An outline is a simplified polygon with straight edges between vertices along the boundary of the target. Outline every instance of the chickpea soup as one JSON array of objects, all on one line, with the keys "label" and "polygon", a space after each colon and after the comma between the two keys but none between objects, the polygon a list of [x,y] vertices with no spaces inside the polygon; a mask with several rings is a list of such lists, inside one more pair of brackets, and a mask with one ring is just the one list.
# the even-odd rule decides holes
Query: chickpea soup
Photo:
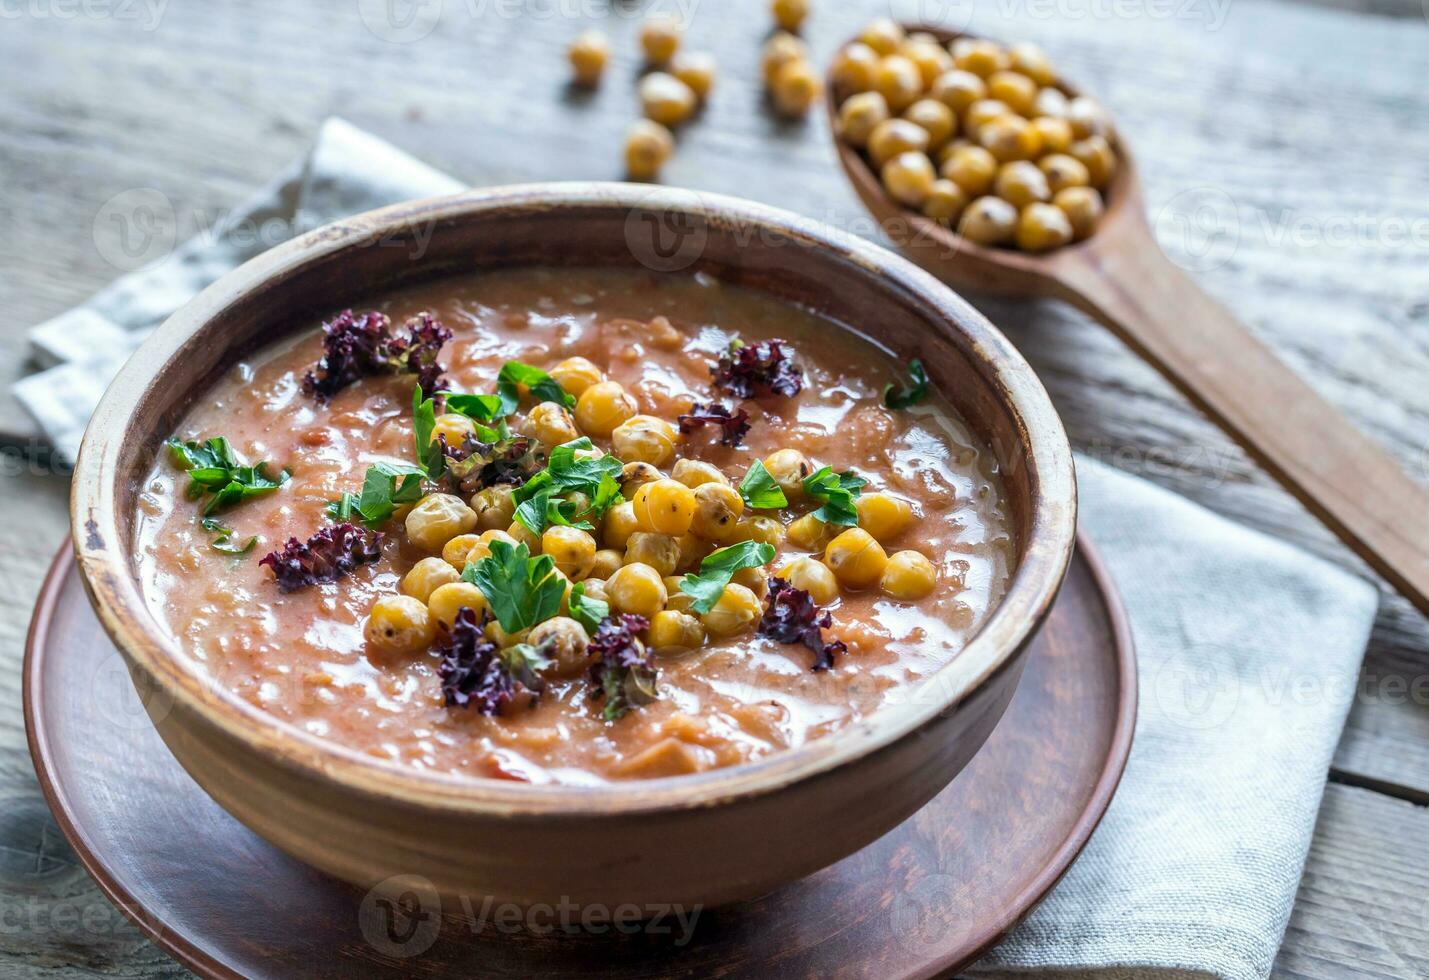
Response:
[{"label": "chickpea soup", "polygon": [[869,342],[804,310],[706,278],[608,270],[530,269],[480,274],[391,294],[372,309],[340,311],[318,329],[238,363],[193,409],[155,464],[140,498],[136,547],[147,602],[214,683],[309,734],[414,769],[525,781],[583,784],[682,774],[737,764],[832,733],[905,696],[912,685],[956,656],[1005,593],[1015,554],[994,461],[914,364],[899,364]]}]

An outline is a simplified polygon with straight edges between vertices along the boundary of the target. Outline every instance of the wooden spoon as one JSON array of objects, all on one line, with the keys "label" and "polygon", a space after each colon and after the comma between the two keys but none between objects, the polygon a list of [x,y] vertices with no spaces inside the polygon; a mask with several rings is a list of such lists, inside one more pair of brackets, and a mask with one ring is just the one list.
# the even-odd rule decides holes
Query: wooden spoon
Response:
[{"label": "wooden spoon", "polygon": [[[1134,163],[1123,141],[1117,140],[1118,168],[1106,195],[1106,213],[1090,239],[1039,255],[981,246],[911,211],[888,196],[866,159],[834,134],[839,159],[859,196],[882,227],[908,229],[901,249],[911,259],[956,287],[1005,296],[1059,298],[1095,317],[1155,367],[1421,612],[1429,614],[1429,491],[1409,478],[1390,456],[1308,386],[1161,251],[1148,224]],[[829,77],[827,108],[836,131],[837,105],[833,82]],[[911,27],[950,42],[957,34],[924,26]]]}]

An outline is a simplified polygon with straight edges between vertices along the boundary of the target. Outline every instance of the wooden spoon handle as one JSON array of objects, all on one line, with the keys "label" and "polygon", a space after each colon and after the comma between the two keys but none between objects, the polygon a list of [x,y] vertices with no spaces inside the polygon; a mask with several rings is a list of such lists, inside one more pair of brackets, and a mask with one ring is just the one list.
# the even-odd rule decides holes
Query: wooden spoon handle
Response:
[{"label": "wooden spoon handle", "polygon": [[1336,534],[1422,612],[1429,614],[1429,491],[1409,478],[1397,462],[1289,369],[1226,310],[1173,264],[1147,234],[1142,241],[1112,243],[1115,247],[1082,249],[1079,260],[1060,265],[1057,278],[1068,291],[1064,297],[1101,321],[1168,378]]}]

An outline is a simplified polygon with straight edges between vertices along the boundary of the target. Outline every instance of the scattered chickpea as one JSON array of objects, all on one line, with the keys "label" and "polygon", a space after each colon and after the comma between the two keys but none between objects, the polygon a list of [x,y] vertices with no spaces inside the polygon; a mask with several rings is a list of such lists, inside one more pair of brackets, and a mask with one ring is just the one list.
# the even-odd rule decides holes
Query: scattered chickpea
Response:
[{"label": "scattered chickpea", "polygon": [[883,165],[881,176],[883,186],[893,198],[910,207],[920,208],[926,200],[937,177],[932,162],[924,153],[911,151],[899,155]]},{"label": "scattered chickpea", "polygon": [[1092,187],[1068,187],[1054,194],[1053,203],[1067,215],[1072,227],[1074,240],[1081,240],[1087,238],[1094,232],[1103,212],[1103,204],[1100,194]]},{"label": "scattered chickpea", "polygon": [[958,223],[958,234],[978,244],[991,245],[1003,244],[1011,240],[1015,233],[1019,211],[1010,203],[998,197],[985,196],[975,199],[965,210]]},{"label": "scattered chickpea", "polygon": [[868,532],[860,528],[851,528],[842,532],[830,542],[825,551],[825,562],[834,573],[841,583],[857,588],[868,587],[879,581],[888,560],[884,549]]},{"label": "scattered chickpea", "polygon": [[924,98],[913,103],[903,113],[903,117],[926,130],[929,136],[929,147],[935,151],[940,148],[957,132],[957,119],[950,108],[940,101],[928,98]]},{"label": "scattered chickpea", "polygon": [[867,25],[858,39],[880,55],[889,55],[895,52],[905,39],[905,33],[900,25],[888,18],[879,18]]},{"label": "scattered chickpea", "polygon": [[1027,75],[1015,71],[999,70],[987,78],[987,89],[989,97],[1002,101],[1014,112],[1021,116],[1029,117],[1033,114],[1036,97],[1040,87]]},{"label": "scattered chickpea", "polygon": [[1111,137],[1113,129],[1109,116],[1100,104],[1088,96],[1079,96],[1069,101],[1066,117],[1070,124],[1075,138],[1080,140],[1093,136],[1099,136],[1106,139]]},{"label": "scattered chickpea", "polygon": [[631,497],[636,489],[645,484],[665,477],[659,468],[650,463],[642,461],[632,461],[624,464],[619,480],[623,494],[627,498]]},{"label": "scattered chickpea", "polygon": [[652,567],[663,577],[673,575],[681,563],[681,553],[677,539],[669,535],[642,531],[637,531],[631,535],[627,543],[624,558],[625,564],[643,564]]},{"label": "scattered chickpea", "polygon": [[442,558],[426,557],[417,562],[402,579],[401,589],[404,594],[425,603],[437,587],[459,580],[459,572]]},{"label": "scattered chickpea", "polygon": [[998,165],[995,157],[983,147],[969,145],[956,148],[942,165],[941,175],[959,186],[970,196],[982,195],[990,190],[996,177]]},{"label": "scattered chickpea", "polygon": [[1043,252],[1069,243],[1073,237],[1073,230],[1070,220],[1064,212],[1053,204],[1039,202],[1025,206],[1020,215],[1016,239],[1019,248],[1028,252]]},{"label": "scattered chickpea", "polygon": [[811,513],[802,516],[790,523],[786,532],[788,540],[797,547],[811,551],[822,551],[835,534],[832,526],[817,518]]},{"label": "scattered chickpea", "polygon": [[585,86],[594,86],[598,84],[609,59],[609,47],[607,39],[600,31],[591,29],[582,33],[575,38],[568,49],[568,55],[576,83]]},{"label": "scattered chickpea", "polygon": [[929,92],[930,96],[942,102],[958,115],[965,113],[972,104],[987,97],[986,83],[978,76],[960,69],[955,69],[944,73],[934,80]]},{"label": "scattered chickpea", "polygon": [[618,458],[629,461],[648,463],[656,467],[667,465],[674,458],[678,431],[669,421],[650,415],[635,415],[620,424],[611,433],[612,451]]},{"label": "scattered chickpea", "polygon": [[947,50],[933,38],[910,36],[898,51],[918,68],[922,88],[930,87],[941,74],[954,69],[953,61]]},{"label": "scattered chickpea", "polygon": [[786,31],[795,32],[799,30],[809,13],[810,5],[808,0],[772,0],[771,7],[772,16],[779,28]]},{"label": "scattered chickpea", "polygon": [[512,498],[513,488],[506,485],[483,488],[471,497],[470,507],[478,514],[477,527],[483,530],[499,529],[507,526],[513,518],[515,505]]},{"label": "scattered chickpea", "polygon": [[923,214],[927,217],[949,227],[953,227],[971,199],[959,185],[948,179],[939,179],[934,182],[922,206]]},{"label": "scattered chickpea", "polygon": [[1073,141],[1073,134],[1070,124],[1066,120],[1049,116],[1039,116],[1032,120],[1032,126],[1037,132],[1044,152],[1050,154],[1065,154]]},{"label": "scattered chickpea", "polygon": [[739,570],[733,575],[731,581],[747,588],[761,599],[767,597],[769,576],[767,569],[763,567],[752,567]]},{"label": "scattered chickpea", "polygon": [[461,446],[467,435],[475,434],[475,424],[469,417],[456,413],[445,413],[436,417],[429,441],[436,442],[439,437],[445,437],[448,446]]},{"label": "scattered chickpea", "polygon": [[663,479],[641,487],[631,502],[635,518],[640,530],[676,536],[685,534],[691,527],[696,506],[696,497],[690,488],[674,479]]},{"label": "scattered chickpea", "polygon": [[730,637],[746,631],[763,615],[763,605],[755,593],[745,586],[732,582],[725,588],[716,604],[700,618],[708,633],[716,637]]},{"label": "scattered chickpea", "polygon": [[489,548],[479,535],[474,533],[459,534],[445,543],[442,548],[440,559],[459,575],[469,561],[477,561],[489,555]]},{"label": "scattered chickpea", "polygon": [[417,598],[407,595],[381,596],[374,602],[364,626],[364,637],[371,646],[384,652],[395,654],[413,654],[428,648],[435,639],[435,626],[426,605]]},{"label": "scattered chickpea", "polygon": [[960,38],[953,42],[951,51],[956,67],[986,79],[998,70],[1010,65],[1010,59],[995,42],[974,38]]},{"label": "scattered chickpea", "polygon": [[459,534],[467,533],[476,527],[477,514],[458,497],[443,493],[432,493],[421,499],[406,516],[405,525],[408,539],[417,547],[429,552],[438,552],[446,542]]},{"label": "scattered chickpea", "polygon": [[575,411],[576,422],[586,434],[602,438],[609,437],[618,426],[636,414],[636,402],[617,381],[604,381],[591,386],[579,396]]},{"label": "scattered chickpea", "polygon": [[671,62],[670,73],[686,85],[701,102],[707,100],[714,84],[717,72],[717,64],[713,55],[703,52],[680,52]]},{"label": "scattered chickpea", "polygon": [[580,434],[570,413],[565,407],[554,402],[542,402],[532,407],[523,425],[523,431],[539,440],[548,449],[579,438]]},{"label": "scattered chickpea", "polygon": [[1049,154],[1038,161],[1038,165],[1046,177],[1050,189],[1053,195],[1067,187],[1088,186],[1090,182],[1090,174],[1085,165],[1071,156],[1064,154]]},{"label": "scattered chickpea", "polygon": [[483,611],[488,608],[488,602],[485,596],[477,586],[468,582],[459,581],[443,585],[434,590],[427,600],[427,609],[434,622],[450,629],[458,612],[463,608],[473,609],[479,620]]},{"label": "scattered chickpea", "polygon": [[683,576],[674,575],[665,577],[664,582],[667,592],[666,609],[674,611],[689,612],[694,598],[681,590],[680,586]]},{"label": "scattered chickpea", "polygon": [[671,477],[693,489],[705,483],[720,483],[726,485],[731,485],[730,481],[719,468],[701,460],[685,457],[676,461],[671,471]]},{"label": "scattered chickpea", "polygon": [[605,547],[623,552],[631,535],[640,528],[634,514],[634,505],[629,501],[625,501],[609,509],[606,513],[602,528],[602,540]]},{"label": "scattered chickpea", "polygon": [[808,61],[808,47],[802,40],[789,32],[780,32],[773,35],[765,45],[762,52],[761,67],[763,77],[766,87],[772,88],[781,69],[793,62]]},{"label": "scattered chickpea", "polygon": [[1038,46],[1029,42],[1018,42],[1009,46],[1008,51],[1013,69],[1027,76],[1039,86],[1053,86],[1056,82],[1056,74],[1048,57]]},{"label": "scattered chickpea", "polygon": [[572,357],[563,360],[550,369],[549,374],[566,392],[574,397],[578,397],[588,388],[605,380],[604,374],[594,363],[583,357]]},{"label": "scattered chickpea", "polygon": [[881,491],[861,495],[856,499],[855,505],[858,516],[858,526],[866,531],[882,544],[895,538],[910,526],[913,520],[912,505],[906,500]]},{"label": "scattered chickpea", "polygon": [[886,100],[877,92],[865,91],[848,97],[840,107],[838,124],[841,138],[852,146],[861,148],[868,144],[870,135],[878,125],[889,119],[890,113]]},{"label": "scattered chickpea", "polygon": [[894,598],[906,601],[922,599],[931,593],[936,583],[936,571],[931,561],[918,551],[906,550],[896,553],[888,559],[881,575],[880,584],[883,591]]},{"label": "scattered chickpea", "polygon": [[804,116],[822,94],[822,79],[808,61],[798,60],[789,63],[780,68],[775,78],[772,90],[773,104],[781,114],[791,118]]},{"label": "scattered chickpea", "polygon": [[1004,164],[999,171],[994,184],[994,194],[1020,210],[1030,204],[1050,201],[1051,193],[1046,176],[1037,166],[1029,161],[1021,160]]},{"label": "scattered chickpea", "polygon": [[989,121],[978,129],[977,138],[979,143],[1000,161],[1029,161],[1035,158],[1040,150],[1040,137],[1036,129],[1026,120],[1018,116],[1006,115]]},{"label": "scattered chickpea", "polygon": [[593,579],[604,581],[616,572],[624,563],[624,555],[622,551],[614,548],[604,548],[597,551],[593,557],[590,566],[589,574],[586,580],[588,583]]},{"label": "scattered chickpea", "polygon": [[627,134],[624,152],[627,173],[634,180],[653,180],[674,152],[674,137],[665,126],[648,119],[639,119],[632,124]]},{"label": "scattered chickpea", "polygon": [[553,524],[545,529],[541,538],[541,549],[544,554],[551,556],[558,570],[572,578],[583,578],[588,575],[597,550],[595,540],[590,533],[576,528]]},{"label": "scattered chickpea", "polygon": [[872,89],[875,70],[880,57],[872,48],[861,42],[853,42],[841,50],[835,57],[831,70],[831,75],[836,91],[847,95],[867,92]]},{"label": "scattered chickpea", "polygon": [[660,66],[668,63],[674,56],[679,48],[681,40],[680,28],[675,18],[665,14],[656,14],[647,18],[642,25],[639,34],[640,45],[649,64]]},{"label": "scattered chickpea", "polygon": [[528,640],[532,645],[546,649],[553,660],[551,671],[557,677],[569,677],[577,675],[586,668],[588,657],[588,637],[583,627],[576,620],[563,616],[557,616],[544,621],[531,629]]},{"label": "scattered chickpea", "polygon": [[763,462],[766,469],[791,503],[804,498],[803,481],[814,469],[806,455],[797,449],[780,449],[766,457]]},{"label": "scattered chickpea", "polygon": [[656,614],[652,620],[647,636],[648,646],[658,654],[672,654],[698,648],[705,640],[705,627],[698,618],[686,612],[667,609]]},{"label": "scattered chickpea", "polygon": [[1092,135],[1075,141],[1068,149],[1068,154],[1080,161],[1088,170],[1091,186],[1099,189],[1105,187],[1115,172],[1116,162],[1115,155],[1107,140],[1102,135]]},{"label": "scattered chickpea", "polygon": [[808,592],[816,603],[823,605],[834,602],[841,595],[837,578],[826,564],[814,557],[800,557],[787,564],[780,570],[779,575],[795,587]]},{"label": "scattered chickpea", "polygon": [[733,542],[750,540],[771,545],[777,548],[782,544],[786,534],[784,527],[779,521],[773,518],[760,516],[747,516],[737,521],[734,533],[729,540]]},{"label": "scattered chickpea", "polygon": [[647,118],[667,127],[674,127],[686,121],[695,111],[698,101],[695,91],[684,82],[672,75],[661,71],[646,74],[639,84],[639,96],[644,114]]},{"label": "scattered chickpea", "polygon": [[724,542],[732,536],[745,507],[743,499],[731,485],[710,481],[694,487],[695,510],[690,529],[693,534],[708,541]]},{"label": "scattered chickpea", "polygon": [[968,107],[963,116],[963,130],[971,139],[976,139],[982,127],[995,120],[1012,114],[1011,109],[998,99],[985,98],[977,101]]},{"label": "scattered chickpea", "polygon": [[618,612],[644,616],[650,620],[664,608],[668,595],[664,582],[658,571],[650,566],[640,563],[626,564],[607,580],[606,591],[611,606]]},{"label": "scattered chickpea", "polygon": [[1065,121],[1070,110],[1070,101],[1066,95],[1058,89],[1048,87],[1040,90],[1034,105],[1034,112],[1040,117],[1056,118]]},{"label": "scattered chickpea", "polygon": [[873,89],[883,96],[891,111],[900,112],[917,100],[923,89],[921,74],[914,62],[902,55],[895,54],[883,57],[875,67],[873,81]]},{"label": "scattered chickpea", "polygon": [[677,537],[676,541],[680,555],[677,571],[693,570],[698,568],[703,558],[709,554],[713,549],[709,541],[688,532]]},{"label": "scattered chickpea", "polygon": [[513,521],[507,528],[505,533],[517,545],[524,544],[532,555],[539,553],[541,542],[540,536],[532,532],[524,525],[517,521]]}]

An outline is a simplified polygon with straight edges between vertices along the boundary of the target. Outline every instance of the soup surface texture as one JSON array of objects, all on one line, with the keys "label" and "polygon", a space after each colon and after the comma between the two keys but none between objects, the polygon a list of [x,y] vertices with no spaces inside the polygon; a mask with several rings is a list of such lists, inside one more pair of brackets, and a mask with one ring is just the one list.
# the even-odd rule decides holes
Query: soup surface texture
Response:
[{"label": "soup surface texture", "polygon": [[[176,439],[227,438],[238,458],[291,474],[282,487],[216,513],[236,544],[258,536],[251,552],[234,556],[213,549],[216,531],[199,520],[201,504],[185,494],[190,477],[167,457],[157,460],[140,499],[136,540],[142,586],[154,612],[214,683],[311,735],[417,770],[575,785],[670,775],[733,765],[828,735],[909,694],[916,682],[953,658],[996,606],[1011,576],[1014,548],[993,459],[936,391],[904,409],[884,406],[885,385],[908,385],[909,370],[874,345],[803,310],[706,278],[602,270],[530,270],[483,273],[391,294],[374,306],[397,325],[428,310],[453,332],[440,351],[447,391],[493,393],[502,366],[512,360],[549,371],[572,358],[585,358],[633,398],[636,412],[674,422],[695,403],[747,411],[749,428],[738,446],[721,445],[718,424],[675,433],[675,455],[716,466],[737,488],[756,462],[793,449],[809,460],[800,477],[824,467],[867,480],[860,497],[894,497],[889,514],[858,512],[888,557],[912,551],[904,564],[936,575],[927,594],[901,599],[874,580],[855,586],[843,579],[819,601],[832,620],[817,638],[843,643],[830,668],[815,670],[815,647],[758,635],[754,623],[720,636],[661,568],[671,609],[683,609],[689,619],[666,618],[700,633],[697,645],[651,644],[657,696],[609,720],[606,700],[586,669],[547,672],[539,697],[521,690],[494,715],[448,703],[437,648],[397,652],[364,630],[375,602],[397,596],[415,563],[443,553],[404,534],[404,506],[384,524],[379,557],[332,581],[284,592],[260,557],[333,524],[328,503],[360,489],[370,465],[414,462],[413,374],[364,376],[323,400],[305,390],[304,377],[324,355],[323,335],[315,329],[237,365],[191,409]],[[777,549],[772,563],[735,576],[766,607],[770,581],[801,556],[832,562],[829,540],[850,528],[799,520],[822,502],[794,485],[786,508],[745,511],[723,543],[681,535],[676,576],[699,571],[701,556],[741,540],[764,539]],[[746,346],[779,337],[804,381],[798,394],[740,398],[712,385],[712,369],[737,336]],[[599,553],[635,551],[613,510],[590,516]],[[485,510],[473,532],[511,529],[538,554],[542,540],[511,523],[509,503],[504,517]],[[610,598],[613,572],[579,564],[562,570]],[[510,428],[527,432],[535,401],[524,391]],[[609,434],[595,434],[595,448],[612,451]],[[671,477],[673,460],[663,459],[659,476]]]}]

